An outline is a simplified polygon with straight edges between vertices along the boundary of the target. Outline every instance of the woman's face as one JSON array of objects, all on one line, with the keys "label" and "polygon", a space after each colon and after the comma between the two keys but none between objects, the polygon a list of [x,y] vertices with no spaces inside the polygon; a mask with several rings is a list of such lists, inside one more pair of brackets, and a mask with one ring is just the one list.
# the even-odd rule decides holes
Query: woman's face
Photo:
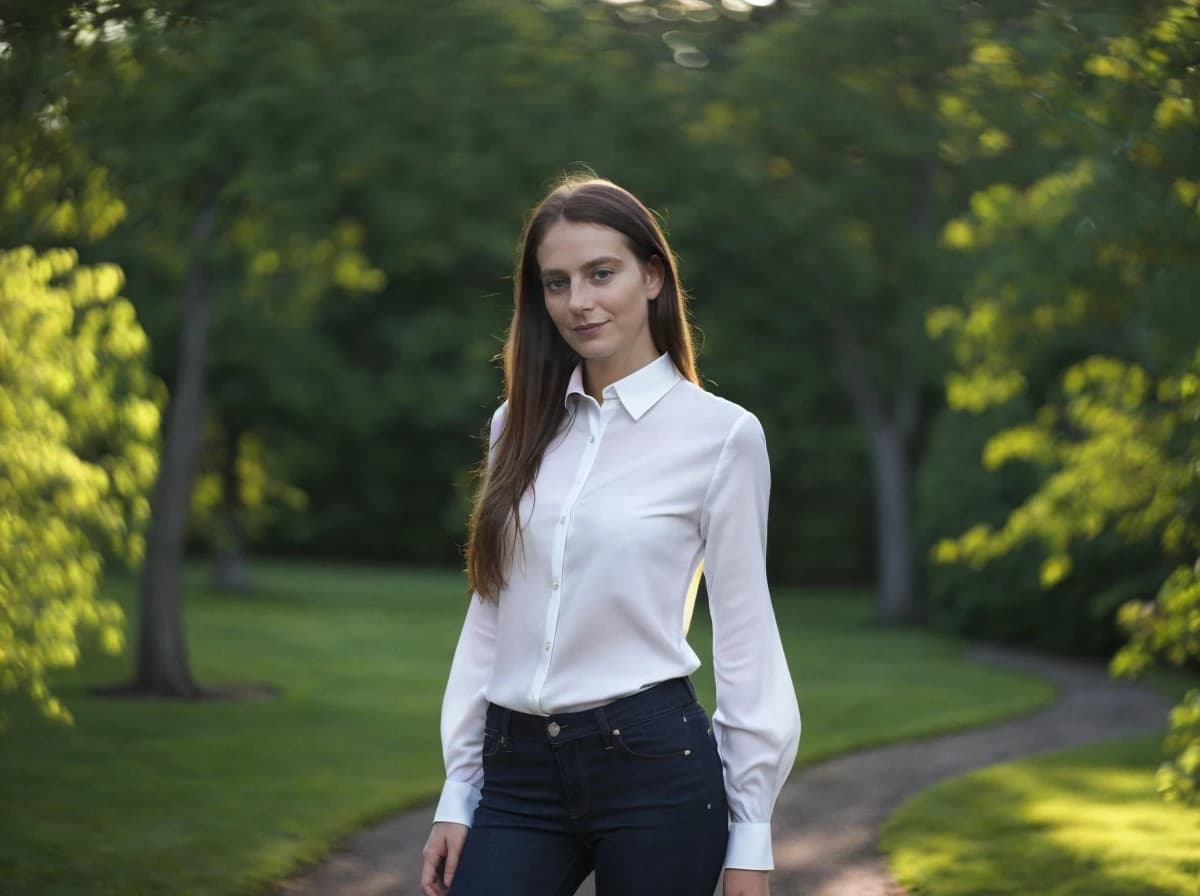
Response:
[{"label": "woman's face", "polygon": [[657,355],[649,327],[649,302],[656,299],[663,285],[663,266],[656,257],[643,267],[629,249],[622,234],[608,226],[559,220],[547,230],[536,252],[547,311],[566,343],[584,359],[589,372],[600,374],[605,386],[653,361]]}]

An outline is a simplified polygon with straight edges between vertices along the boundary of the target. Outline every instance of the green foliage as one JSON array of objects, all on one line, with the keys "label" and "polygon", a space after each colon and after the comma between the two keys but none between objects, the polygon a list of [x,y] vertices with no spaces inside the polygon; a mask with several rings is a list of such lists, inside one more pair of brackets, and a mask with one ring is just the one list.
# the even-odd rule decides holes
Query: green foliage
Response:
[{"label": "green foliage", "polygon": [[1119,673],[1135,675],[1145,671],[1154,656],[1163,656],[1179,667],[1200,656],[1200,567],[1180,567],[1163,584],[1156,601],[1152,604],[1129,604],[1122,609],[1121,623],[1131,634],[1131,641],[1114,659],[1114,665]]},{"label": "green foliage", "polygon": [[1200,778],[1200,689],[1189,691],[1171,713],[1166,748],[1172,757],[1159,768],[1156,780],[1157,789],[1171,799],[1195,806],[1200,800],[1200,787],[1196,786]]},{"label": "green foliage", "polygon": [[86,245],[109,234],[126,213],[126,204],[115,190],[108,171],[96,164],[77,140],[66,97],[79,73],[75,42],[81,21],[92,4],[70,0],[14,0],[6,4],[0,22],[0,43],[4,48],[0,83],[0,247],[30,244],[39,249],[63,245]]},{"label": "green foliage", "polygon": [[81,631],[96,630],[102,648],[113,653],[123,645],[123,617],[118,605],[97,595],[105,553],[135,564],[143,551],[141,529],[149,514],[147,495],[157,470],[156,439],[162,393],[145,369],[146,339],[130,303],[119,296],[122,272],[113,265],[79,266],[74,251],[62,249],[39,254],[27,247],[0,253],[0,692],[25,691],[50,717],[69,722],[72,716],[49,688],[48,671],[79,662]]},{"label": "green foliage", "polygon": [[[308,501],[307,496],[299,489],[279,479],[276,473],[279,464],[261,438],[252,433],[243,433],[234,440],[219,430],[210,429],[206,436],[202,460],[202,473],[198,476],[192,496],[191,532],[207,544],[221,550],[241,549],[245,545],[232,539],[241,537],[253,542],[273,523],[287,516],[303,513]],[[222,516],[222,510],[232,514],[232,519]]]},{"label": "green foliage", "polygon": [[1049,588],[1066,578],[1073,569],[1069,549],[1075,539],[1089,539],[1109,530],[1136,544],[1158,536],[1168,557],[1200,546],[1200,523],[1191,512],[1196,484],[1194,458],[1200,449],[1200,435],[1191,424],[1200,408],[1199,379],[1193,374],[1163,380],[1157,387],[1145,369],[1110,358],[1094,357],[1067,369],[1062,376],[1062,400],[1042,406],[1034,421],[1007,429],[989,439],[982,452],[984,468],[993,469],[1020,459],[1044,471],[1039,487],[995,529],[982,523],[957,538],[940,541],[933,549],[938,562],[962,562],[978,567],[1026,542],[1040,542],[1049,552],[1040,569],[1041,584]]},{"label": "green foliage", "polygon": [[[1156,657],[1163,657],[1176,666],[1200,662],[1200,560],[1194,566],[1177,568],[1163,584],[1153,602],[1132,602],[1122,607],[1120,622],[1130,634],[1130,641],[1113,659],[1115,674],[1135,676],[1145,671]],[[1158,788],[1170,798],[1189,804],[1200,804],[1200,690],[1190,690],[1171,714],[1167,746],[1172,757],[1159,769]]]},{"label": "green foliage", "polygon": [[1087,655],[1110,655],[1121,645],[1122,635],[1116,620],[1116,609],[1124,602],[1153,592],[1165,571],[1154,544],[1129,544],[1110,532],[1069,547],[1073,573],[1049,588],[1039,581],[1042,551],[1037,543],[1022,543],[984,561],[936,562],[934,549],[949,534],[984,526],[990,531],[1000,527],[1038,483],[1038,468],[1015,460],[989,472],[979,461],[993,432],[1018,424],[1031,414],[1029,401],[1019,398],[974,416],[943,409],[931,425],[916,486],[917,531],[924,585],[925,619],[937,628],[974,637],[1031,644],[1043,649]]},{"label": "green foliage", "polygon": [[[934,375],[938,355],[927,348],[923,327],[925,310],[956,294],[959,259],[933,245],[929,235],[941,226],[964,184],[942,176],[937,158],[941,130],[934,101],[936,87],[962,55],[965,12],[915,0],[885,6],[866,2],[822,4],[815,14],[790,16],[746,35],[736,49],[733,68],[720,82],[695,91],[682,127],[699,161],[707,164],[705,188],[690,201],[706,227],[706,252],[724,265],[724,290],[771,297],[715,309],[716,320],[744,331],[752,318],[764,336],[756,350],[796,356],[809,351],[836,372],[833,336],[845,337],[862,347],[853,363],[888,410],[905,393]],[[729,192],[719,186],[724,182],[754,199],[753,210],[731,222]]]},{"label": "green foliage", "polygon": [[[1039,484],[1000,524],[980,523],[934,547],[936,560],[978,566],[1032,544],[1045,551],[1038,574],[1044,587],[1055,588],[1072,576],[1075,551],[1104,537],[1133,545],[1155,545],[1165,562],[1190,566],[1200,552],[1200,488],[1195,459],[1200,453],[1200,313],[1190,296],[1200,278],[1200,195],[1192,186],[1200,168],[1200,120],[1194,112],[1200,84],[1193,53],[1200,40],[1200,3],[1187,0],[1154,4],[1147,14],[1070,22],[1048,15],[1035,16],[1025,37],[985,53],[987,65],[962,75],[964,95],[993,99],[978,106],[995,110],[1037,86],[1050,109],[1077,113],[1038,132],[1055,164],[1023,186],[1000,182],[974,195],[969,212],[944,227],[943,241],[975,256],[977,275],[965,308],[944,307],[926,320],[932,334],[952,336],[957,369],[946,381],[951,406],[975,412],[1023,393],[1028,385],[1026,371],[1039,365],[1057,368],[1032,420],[997,434],[984,447],[983,462],[992,469],[1017,460],[1039,470]],[[1151,601],[1152,586],[1121,610],[1120,619],[1133,638],[1114,660],[1114,672],[1134,675],[1158,656],[1177,665],[1196,661],[1197,596],[1183,572],[1170,577]],[[1171,741],[1176,756],[1159,778],[1165,792],[1187,800],[1194,797],[1200,745],[1184,708]],[[988,127],[986,115],[973,113],[961,102],[949,104],[966,132]],[[1065,334],[1095,346],[1081,357],[1055,357]],[[1047,45],[1059,45],[1063,52],[1046,54]]]}]

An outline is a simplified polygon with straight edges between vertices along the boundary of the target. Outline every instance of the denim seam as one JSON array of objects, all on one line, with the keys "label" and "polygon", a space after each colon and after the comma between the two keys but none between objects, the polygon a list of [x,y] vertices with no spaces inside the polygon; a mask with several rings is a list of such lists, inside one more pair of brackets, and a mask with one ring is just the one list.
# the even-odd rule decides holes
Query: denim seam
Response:
[{"label": "denim seam", "polygon": [[690,702],[659,709],[626,719],[618,723],[614,723],[614,727],[629,726],[656,719],[670,713],[677,713],[681,710],[691,710],[683,713],[685,718],[691,718],[700,714],[705,708],[701,705],[694,705]]}]

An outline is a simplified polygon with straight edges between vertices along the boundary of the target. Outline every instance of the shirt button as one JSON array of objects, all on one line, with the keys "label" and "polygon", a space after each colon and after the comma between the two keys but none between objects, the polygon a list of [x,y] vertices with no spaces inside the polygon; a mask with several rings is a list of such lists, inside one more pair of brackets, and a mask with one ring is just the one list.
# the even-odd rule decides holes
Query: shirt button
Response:
[{"label": "shirt button", "polygon": [[566,516],[564,515],[565,516],[561,516],[559,520],[560,524],[565,524],[566,522]]},{"label": "shirt button", "polygon": [[593,435],[589,437],[589,443],[594,443],[595,441],[595,436]]},{"label": "shirt button", "polygon": [[551,642],[547,640],[544,644],[544,649],[548,651],[551,647]]},{"label": "shirt button", "polygon": [[558,590],[559,588],[559,582],[557,579],[553,581],[552,586],[553,590]]}]

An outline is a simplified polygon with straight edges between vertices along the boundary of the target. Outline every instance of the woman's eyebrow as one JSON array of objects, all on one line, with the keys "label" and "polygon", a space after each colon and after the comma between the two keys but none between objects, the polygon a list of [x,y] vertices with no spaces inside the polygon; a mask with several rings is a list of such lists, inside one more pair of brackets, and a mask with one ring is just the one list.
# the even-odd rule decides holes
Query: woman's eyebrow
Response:
[{"label": "woman's eyebrow", "polygon": [[[601,264],[620,264],[620,259],[612,256],[604,256],[585,263],[582,267],[584,269],[592,268]],[[543,276],[552,274],[556,275],[566,273],[566,272],[556,268],[544,269],[542,272]]]}]

